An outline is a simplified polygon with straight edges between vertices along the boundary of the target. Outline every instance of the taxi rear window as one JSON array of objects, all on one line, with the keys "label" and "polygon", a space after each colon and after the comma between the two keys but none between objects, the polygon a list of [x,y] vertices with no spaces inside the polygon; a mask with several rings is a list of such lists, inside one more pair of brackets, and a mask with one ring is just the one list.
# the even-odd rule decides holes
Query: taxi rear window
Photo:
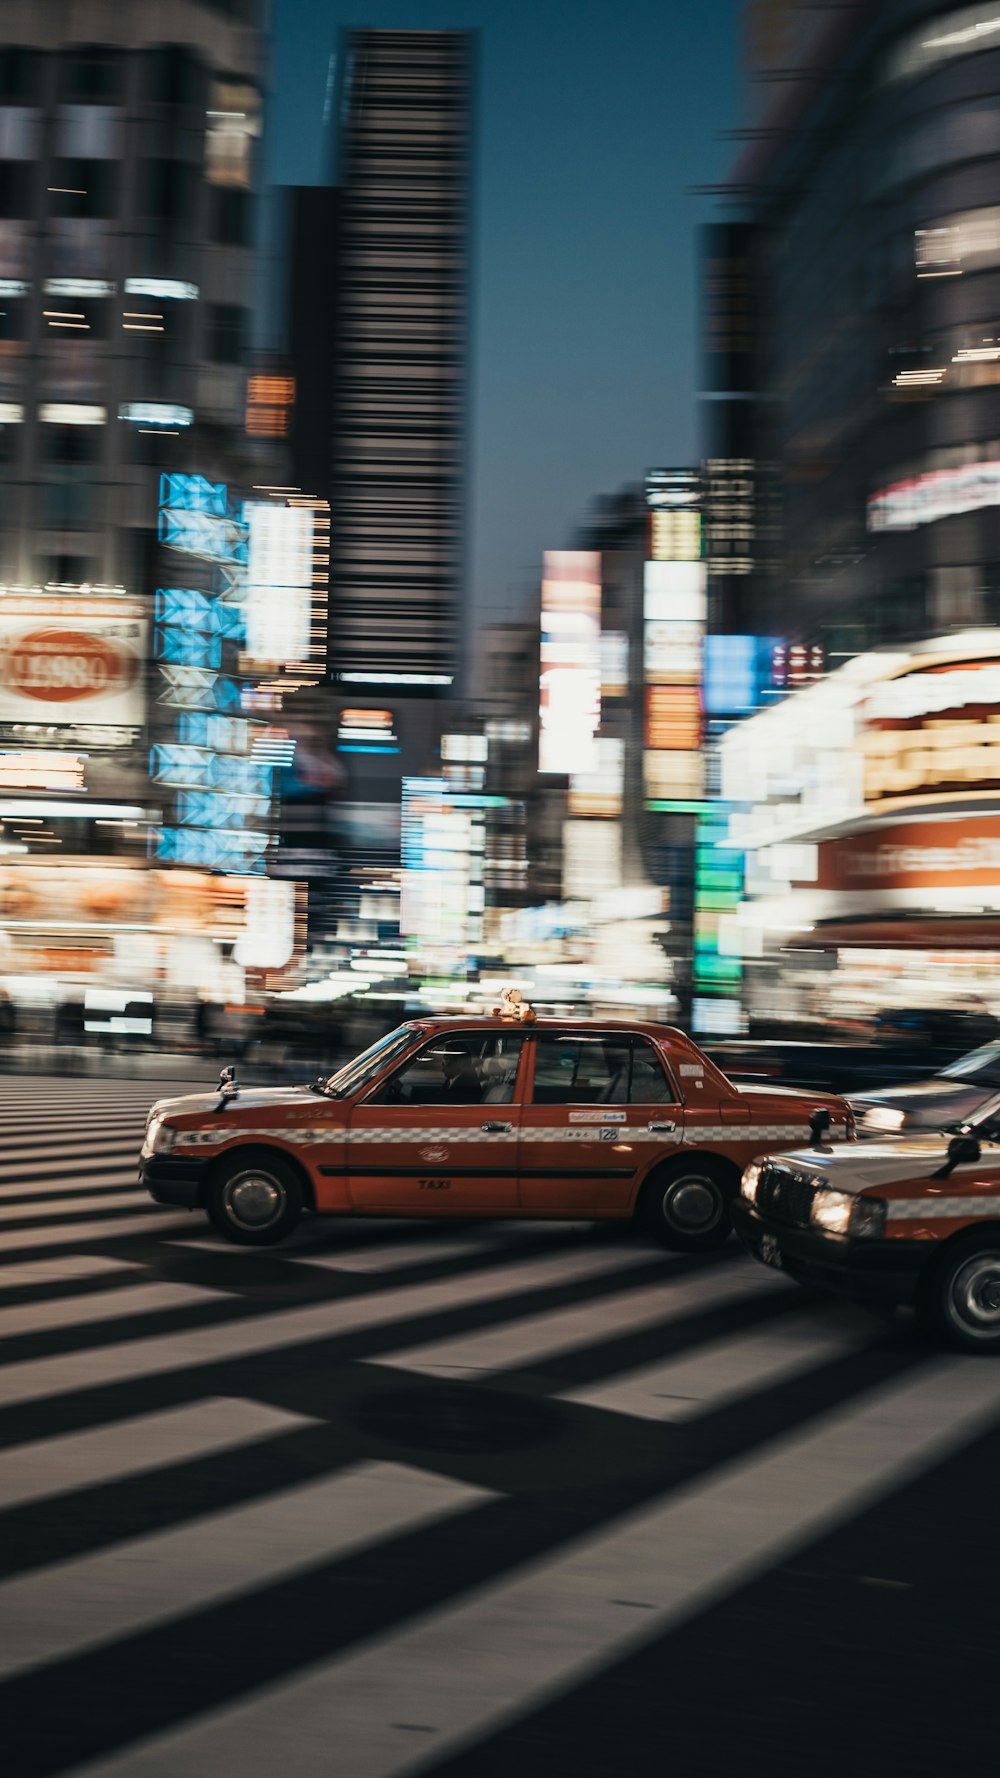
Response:
[{"label": "taxi rear window", "polygon": [[537,1035],[536,1044],[533,1103],[541,1105],[619,1103],[675,1103],[678,1097],[652,1044],[645,1038],[623,1034]]}]

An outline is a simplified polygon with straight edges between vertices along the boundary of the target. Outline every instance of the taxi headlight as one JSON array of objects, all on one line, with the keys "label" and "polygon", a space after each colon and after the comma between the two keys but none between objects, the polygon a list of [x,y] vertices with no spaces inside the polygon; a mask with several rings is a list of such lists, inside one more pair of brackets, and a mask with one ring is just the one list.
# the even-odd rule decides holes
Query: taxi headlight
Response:
[{"label": "taxi headlight", "polygon": [[862,1121],[863,1127],[868,1130],[875,1130],[889,1132],[897,1131],[905,1127],[906,1115],[902,1109],[886,1106],[871,1106],[865,1110]]},{"label": "taxi headlight", "polygon": [[813,1224],[827,1232],[838,1234],[848,1234],[854,1199],[850,1194],[832,1189],[826,1188],[815,1191],[811,1207],[810,1217]]},{"label": "taxi headlight", "polygon": [[762,1169],[760,1163],[751,1162],[743,1172],[741,1182],[741,1196],[752,1204],[756,1203],[757,1189]]},{"label": "taxi headlight", "polygon": [[153,1116],[147,1127],[144,1148],[146,1154],[166,1153],[173,1147],[177,1133],[174,1127],[166,1123],[162,1116]]},{"label": "taxi headlight", "polygon": [[863,1197],[855,1198],[850,1218],[849,1232],[852,1236],[860,1238],[878,1238],[882,1235],[886,1218],[887,1208],[886,1201]]}]

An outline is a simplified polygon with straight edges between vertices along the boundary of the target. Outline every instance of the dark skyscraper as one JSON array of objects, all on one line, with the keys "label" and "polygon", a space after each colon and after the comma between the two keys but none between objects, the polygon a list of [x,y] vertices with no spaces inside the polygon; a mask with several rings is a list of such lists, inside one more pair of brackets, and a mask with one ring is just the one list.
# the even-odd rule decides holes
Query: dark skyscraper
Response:
[{"label": "dark skyscraper", "polygon": [[354,30],[343,39],[336,113],[336,178],[341,190],[338,266],[338,334],[332,424],[331,666],[336,675],[355,687],[388,685],[447,692],[459,670],[465,510],[465,400],[469,266],[469,190],[474,40],[465,32]]}]

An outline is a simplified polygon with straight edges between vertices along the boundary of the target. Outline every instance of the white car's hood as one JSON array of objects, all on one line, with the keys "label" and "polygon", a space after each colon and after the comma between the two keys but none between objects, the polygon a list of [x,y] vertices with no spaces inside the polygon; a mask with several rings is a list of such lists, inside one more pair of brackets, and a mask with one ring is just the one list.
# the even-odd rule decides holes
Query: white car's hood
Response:
[{"label": "white car's hood", "polygon": [[[946,1161],[950,1137],[942,1134],[915,1136],[892,1141],[838,1145],[820,1150],[814,1148],[768,1157],[771,1162],[815,1178],[823,1177],[832,1187],[846,1192],[859,1193],[930,1175]],[[980,1161],[964,1163],[954,1170],[955,1176],[973,1170],[981,1175],[984,1169],[994,1168],[1000,1175],[1000,1146],[984,1145]]]}]

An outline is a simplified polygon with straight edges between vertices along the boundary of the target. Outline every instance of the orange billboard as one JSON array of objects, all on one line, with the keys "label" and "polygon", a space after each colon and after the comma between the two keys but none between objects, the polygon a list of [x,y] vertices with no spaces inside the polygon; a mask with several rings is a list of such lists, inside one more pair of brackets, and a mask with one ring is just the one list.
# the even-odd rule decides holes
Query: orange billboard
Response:
[{"label": "orange billboard", "polygon": [[1000,887],[1000,816],[898,823],[820,843],[816,881],[801,886],[836,892],[954,889],[968,887]]}]

